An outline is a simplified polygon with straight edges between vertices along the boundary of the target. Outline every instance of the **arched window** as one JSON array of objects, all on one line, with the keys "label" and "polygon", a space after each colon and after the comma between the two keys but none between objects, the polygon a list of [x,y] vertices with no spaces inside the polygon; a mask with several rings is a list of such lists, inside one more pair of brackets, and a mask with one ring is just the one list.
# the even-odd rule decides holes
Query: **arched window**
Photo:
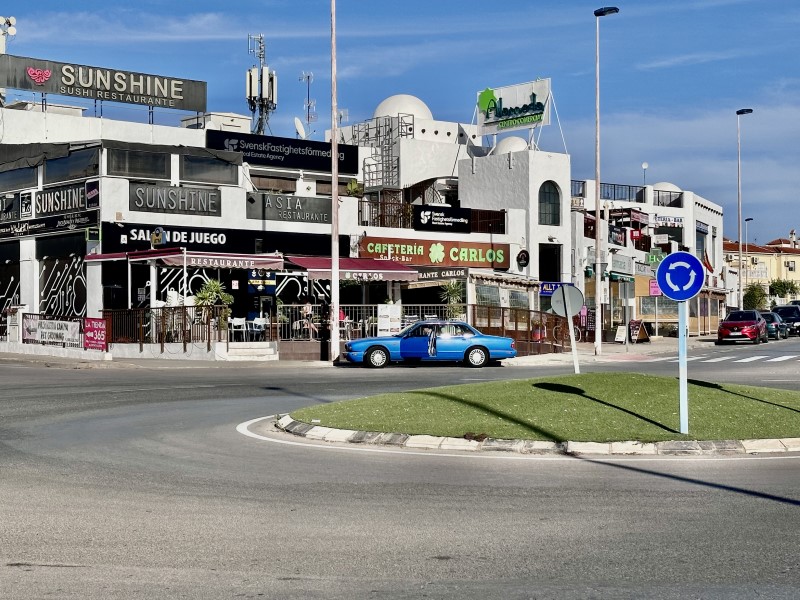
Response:
[{"label": "arched window", "polygon": [[560,226],[560,195],[557,185],[552,181],[545,181],[540,188],[538,201],[539,209],[539,224],[543,225]]}]

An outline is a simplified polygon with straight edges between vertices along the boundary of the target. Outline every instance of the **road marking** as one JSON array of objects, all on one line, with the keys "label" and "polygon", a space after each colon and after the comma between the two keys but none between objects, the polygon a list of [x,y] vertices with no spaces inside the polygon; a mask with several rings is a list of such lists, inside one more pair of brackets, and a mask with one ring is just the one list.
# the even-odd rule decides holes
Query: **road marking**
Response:
[{"label": "road marking", "polygon": [[270,415],[243,422],[236,426],[236,430],[241,434],[261,441],[325,451],[365,452],[383,454],[396,454],[406,456],[413,456],[479,459],[486,460],[560,461],[624,462],[628,461],[645,462],[685,461],[702,462],[726,460],[755,460],[798,459],[800,456],[745,455],[741,456],[726,455],[722,456],[648,456],[644,455],[630,456],[597,455],[577,456],[510,455],[504,456],[477,451],[467,451],[460,453],[426,452],[396,449],[372,448],[359,445],[343,443],[339,446],[328,443],[323,445],[300,441],[276,439],[248,431],[250,426],[263,420],[274,419],[277,415]]},{"label": "road marking", "polygon": [[798,357],[798,355],[789,355],[785,356],[782,356],[767,360],[766,362],[780,362],[793,359]]},{"label": "road marking", "polygon": [[740,363],[747,363],[756,361],[761,360],[767,358],[766,356],[762,355],[756,355],[758,356],[753,356],[741,359],[735,361],[733,362]]},{"label": "road marking", "polygon": [[[699,356],[695,357],[688,357],[686,358],[687,362],[697,361],[702,360],[706,358],[706,356]],[[680,358],[674,358],[669,361],[669,362],[673,362],[675,363],[679,362]]]},{"label": "road marking", "polygon": [[734,356],[725,356],[723,357],[719,357],[702,361],[705,363],[713,363],[720,362],[728,360],[735,358]]}]

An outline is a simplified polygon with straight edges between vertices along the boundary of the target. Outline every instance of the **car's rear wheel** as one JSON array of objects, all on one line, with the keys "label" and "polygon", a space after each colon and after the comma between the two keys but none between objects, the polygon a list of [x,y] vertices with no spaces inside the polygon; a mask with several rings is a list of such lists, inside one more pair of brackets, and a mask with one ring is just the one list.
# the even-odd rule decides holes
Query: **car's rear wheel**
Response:
[{"label": "car's rear wheel", "polygon": [[761,343],[761,338],[760,334],[756,334],[758,335],[752,340],[752,344],[757,345]]},{"label": "car's rear wheel", "polygon": [[469,367],[478,368],[485,366],[487,364],[489,355],[486,349],[482,347],[476,346],[468,349],[465,355],[465,362]]},{"label": "car's rear wheel", "polygon": [[366,365],[373,368],[383,368],[389,361],[388,351],[382,347],[372,347],[367,353],[365,361]]}]

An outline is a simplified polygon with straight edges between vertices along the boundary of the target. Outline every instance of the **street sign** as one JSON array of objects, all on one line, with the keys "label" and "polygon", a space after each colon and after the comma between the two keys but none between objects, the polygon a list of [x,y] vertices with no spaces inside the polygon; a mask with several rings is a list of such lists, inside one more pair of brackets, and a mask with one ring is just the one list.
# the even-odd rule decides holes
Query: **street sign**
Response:
[{"label": "street sign", "polygon": [[688,313],[686,301],[696,296],[700,291],[704,283],[704,266],[697,257],[687,252],[677,252],[669,255],[661,261],[656,273],[656,279],[663,295],[678,303],[678,352],[679,374],[679,428],[681,434],[688,434],[688,389],[687,366],[687,345],[686,341],[688,326]]},{"label": "street sign", "polygon": [[562,285],[553,293],[551,300],[551,307],[556,314],[563,317],[571,317],[577,315],[581,310],[584,304],[584,297],[581,291],[574,286]]},{"label": "street sign", "polygon": [[704,283],[704,268],[700,260],[692,254],[685,252],[676,252],[666,256],[660,263],[656,273],[656,279],[663,295],[673,300],[680,302],[693,298],[699,293]]}]

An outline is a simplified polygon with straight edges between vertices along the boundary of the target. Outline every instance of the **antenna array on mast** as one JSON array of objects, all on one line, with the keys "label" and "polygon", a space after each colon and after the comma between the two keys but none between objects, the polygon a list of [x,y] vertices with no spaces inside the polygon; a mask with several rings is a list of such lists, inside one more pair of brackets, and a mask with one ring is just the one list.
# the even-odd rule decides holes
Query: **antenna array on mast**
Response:
[{"label": "antenna array on mast", "polygon": [[258,65],[249,69],[246,74],[246,98],[253,117],[252,132],[258,134],[263,134],[268,125],[270,115],[277,107],[277,76],[274,70],[270,70],[265,61],[265,47],[263,34],[248,35],[248,51],[257,57]]}]

